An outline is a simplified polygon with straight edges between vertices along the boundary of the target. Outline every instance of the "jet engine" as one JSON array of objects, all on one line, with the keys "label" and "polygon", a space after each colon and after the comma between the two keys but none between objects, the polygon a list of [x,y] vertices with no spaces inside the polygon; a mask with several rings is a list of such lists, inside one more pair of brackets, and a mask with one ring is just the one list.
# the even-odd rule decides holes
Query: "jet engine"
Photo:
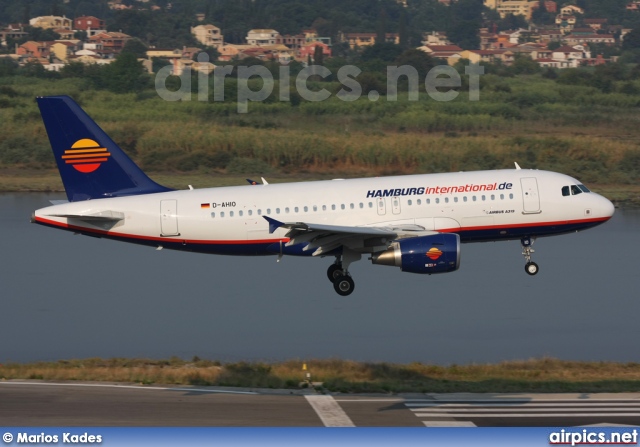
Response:
[{"label": "jet engine", "polygon": [[373,264],[385,265],[398,267],[405,272],[424,274],[444,273],[458,270],[460,263],[460,240],[459,235],[442,233],[425,236],[403,239],[393,242],[387,250],[373,254],[371,260]]}]

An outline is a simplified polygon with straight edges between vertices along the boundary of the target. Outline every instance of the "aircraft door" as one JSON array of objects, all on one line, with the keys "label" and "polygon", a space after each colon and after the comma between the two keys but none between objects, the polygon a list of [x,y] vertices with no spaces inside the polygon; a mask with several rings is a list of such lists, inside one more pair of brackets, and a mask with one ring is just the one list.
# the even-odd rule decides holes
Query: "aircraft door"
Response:
[{"label": "aircraft door", "polygon": [[377,198],[377,209],[378,215],[386,215],[386,206],[385,199],[381,197]]},{"label": "aircraft door", "polygon": [[177,200],[162,200],[161,203],[160,218],[161,216],[161,236],[177,236],[181,234],[178,231]]},{"label": "aircraft door", "polygon": [[396,196],[395,196],[391,198],[392,208],[392,213],[397,215],[401,213],[401,208],[400,197]]},{"label": "aircraft door", "polygon": [[536,178],[532,177],[526,178],[521,178],[521,182],[523,199],[523,209],[525,214],[535,214],[541,212],[540,207],[540,202],[537,182]]}]

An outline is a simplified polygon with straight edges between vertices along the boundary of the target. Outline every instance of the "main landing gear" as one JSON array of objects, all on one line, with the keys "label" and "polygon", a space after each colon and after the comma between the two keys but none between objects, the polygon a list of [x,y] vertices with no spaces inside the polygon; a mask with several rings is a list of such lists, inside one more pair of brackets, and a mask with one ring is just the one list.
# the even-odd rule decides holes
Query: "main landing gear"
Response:
[{"label": "main landing gear", "polygon": [[532,276],[537,274],[539,270],[538,265],[534,262],[531,261],[531,254],[534,253],[532,246],[535,241],[535,237],[530,237],[528,236],[521,239],[521,244],[523,248],[522,254],[524,255],[526,263],[525,268],[526,273]]},{"label": "main landing gear", "polygon": [[360,259],[361,255],[358,253],[346,249],[344,249],[342,255],[336,256],[336,262],[330,266],[327,271],[327,278],[333,283],[334,289],[340,296],[348,296],[354,291],[355,284],[348,270],[348,268],[351,263]]}]

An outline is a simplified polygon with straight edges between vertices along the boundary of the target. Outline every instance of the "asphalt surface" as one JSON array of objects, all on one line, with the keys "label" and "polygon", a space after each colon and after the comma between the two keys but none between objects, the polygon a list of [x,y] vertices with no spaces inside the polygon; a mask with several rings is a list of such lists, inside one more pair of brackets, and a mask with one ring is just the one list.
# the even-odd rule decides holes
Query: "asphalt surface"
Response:
[{"label": "asphalt surface", "polygon": [[371,395],[317,395],[313,391],[267,390],[249,390],[214,388],[144,386],[100,383],[58,383],[35,381],[1,381],[0,386],[0,426],[132,426],[141,427],[164,426],[316,427],[327,426],[390,427],[482,426],[574,426],[603,424],[614,425],[640,425],[640,393],[610,394],[459,394]]}]

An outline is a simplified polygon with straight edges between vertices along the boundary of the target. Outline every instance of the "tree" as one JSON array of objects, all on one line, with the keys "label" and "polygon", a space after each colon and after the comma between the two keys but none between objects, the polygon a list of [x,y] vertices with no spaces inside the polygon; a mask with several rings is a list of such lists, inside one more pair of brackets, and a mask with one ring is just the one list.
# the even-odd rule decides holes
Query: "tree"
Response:
[{"label": "tree", "polygon": [[640,48],[640,28],[635,28],[628,33],[624,37],[622,48],[626,51],[628,50],[632,50]]},{"label": "tree", "polygon": [[142,65],[137,59],[134,53],[127,52],[122,52],[113,63],[108,65],[103,68],[103,81],[106,88],[115,93],[137,92],[142,90],[147,82],[148,78]]},{"label": "tree", "polygon": [[399,45],[403,48],[407,48],[409,44],[408,43],[408,36],[406,14],[404,10],[400,14],[398,33],[399,39]]},{"label": "tree", "polygon": [[420,79],[424,79],[429,71],[437,65],[437,61],[433,58],[423,51],[416,49],[410,49],[406,50],[396,58],[395,63],[398,67],[405,65],[411,66],[416,69],[419,75]]},{"label": "tree", "polygon": [[148,49],[146,45],[142,41],[137,38],[134,38],[127,41],[122,51],[124,53],[126,52],[134,54],[138,58],[146,58]]},{"label": "tree", "polygon": [[0,77],[11,76],[15,75],[19,67],[18,63],[8,58],[0,58]]},{"label": "tree", "polygon": [[363,51],[361,57],[363,61],[370,61],[377,59],[387,62],[393,61],[402,53],[402,49],[400,46],[393,43],[376,43],[371,46],[367,46]]},{"label": "tree", "polygon": [[314,54],[313,58],[315,66],[316,65],[323,65],[323,49],[322,45],[316,45],[314,48]]},{"label": "tree", "polygon": [[381,7],[378,17],[376,37],[376,44],[386,43],[386,21],[387,17],[386,12],[383,7],[382,9]]}]

